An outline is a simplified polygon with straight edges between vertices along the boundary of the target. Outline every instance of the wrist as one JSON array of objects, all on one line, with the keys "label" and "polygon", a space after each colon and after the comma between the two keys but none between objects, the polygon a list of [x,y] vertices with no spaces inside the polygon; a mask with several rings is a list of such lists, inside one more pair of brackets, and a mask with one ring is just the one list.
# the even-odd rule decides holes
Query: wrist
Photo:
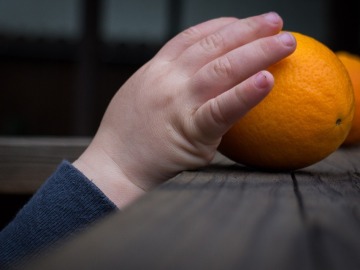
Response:
[{"label": "wrist", "polygon": [[147,192],[133,183],[122,171],[119,167],[105,151],[104,151],[93,142],[92,142],[84,152],[77,160],[73,162],[73,166],[77,168],[81,172],[91,181],[120,209],[125,207],[133,202]]}]

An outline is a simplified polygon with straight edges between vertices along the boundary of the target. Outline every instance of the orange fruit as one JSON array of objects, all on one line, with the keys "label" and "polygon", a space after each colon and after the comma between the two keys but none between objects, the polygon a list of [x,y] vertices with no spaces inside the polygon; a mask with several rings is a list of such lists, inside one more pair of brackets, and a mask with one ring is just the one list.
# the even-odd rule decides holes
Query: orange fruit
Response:
[{"label": "orange fruit", "polygon": [[343,145],[347,146],[354,145],[360,143],[360,56],[348,53],[348,52],[341,51],[336,53],[345,66],[348,72],[353,85],[355,98],[355,112],[352,124],[352,127]]},{"label": "orange fruit", "polygon": [[354,97],[352,85],[348,74],[344,66],[334,52],[318,41],[310,37],[297,33],[292,33],[297,41],[297,48],[293,54],[273,65],[268,70],[274,75],[275,81],[273,89],[265,99],[242,118],[225,134],[219,147],[220,152],[234,161],[248,166],[270,170],[294,170],[308,166],[321,160],[336,150],[344,141],[350,130],[354,112]]}]

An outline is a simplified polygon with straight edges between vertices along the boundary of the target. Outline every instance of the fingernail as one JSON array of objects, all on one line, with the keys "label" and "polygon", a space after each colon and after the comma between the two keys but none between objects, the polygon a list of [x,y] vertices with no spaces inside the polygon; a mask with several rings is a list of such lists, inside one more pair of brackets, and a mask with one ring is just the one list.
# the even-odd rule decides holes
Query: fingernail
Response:
[{"label": "fingernail", "polygon": [[264,18],[269,22],[274,24],[278,24],[280,21],[280,16],[275,12],[270,12],[265,14],[264,13]]},{"label": "fingernail", "polygon": [[255,77],[255,86],[259,89],[264,89],[264,88],[268,87],[268,79],[265,73],[263,72],[259,72]]},{"label": "fingernail", "polygon": [[287,32],[280,33],[278,37],[281,42],[286,46],[291,47],[295,45],[296,41],[294,37],[294,36]]}]

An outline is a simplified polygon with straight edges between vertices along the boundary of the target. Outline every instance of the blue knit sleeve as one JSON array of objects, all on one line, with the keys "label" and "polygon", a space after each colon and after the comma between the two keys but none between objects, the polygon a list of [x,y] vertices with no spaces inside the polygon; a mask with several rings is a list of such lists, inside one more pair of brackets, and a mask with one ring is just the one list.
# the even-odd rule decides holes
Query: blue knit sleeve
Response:
[{"label": "blue knit sleeve", "polygon": [[68,162],[64,160],[57,169],[19,212],[13,221],[6,226],[0,233],[0,269],[6,268],[24,259],[38,255],[41,251],[50,247],[59,240],[64,239],[80,231],[93,222],[113,211],[117,209],[115,205],[89,180],[79,171]]}]

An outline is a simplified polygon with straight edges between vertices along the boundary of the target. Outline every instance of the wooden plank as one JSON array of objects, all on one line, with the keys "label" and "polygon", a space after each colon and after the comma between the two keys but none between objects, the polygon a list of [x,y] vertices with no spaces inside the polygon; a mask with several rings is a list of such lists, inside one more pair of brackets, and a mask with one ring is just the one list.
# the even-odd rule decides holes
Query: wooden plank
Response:
[{"label": "wooden plank", "polygon": [[312,166],[296,172],[292,174],[294,183],[297,191],[297,196],[301,210],[304,227],[308,244],[308,248],[315,269],[360,269],[360,160],[360,147],[351,147],[340,149],[323,161]]},{"label": "wooden plank", "polygon": [[0,137],[0,193],[13,194],[33,194],[39,187],[55,169],[60,162],[64,159],[72,161],[78,157],[90,142],[90,138],[42,138],[38,137],[34,138],[22,138]]},{"label": "wooden plank", "polygon": [[33,263],[28,269],[105,269],[109,268],[130,269],[359,269],[360,258],[359,195],[360,178],[359,173],[359,148],[339,150],[326,160],[310,167],[291,173],[270,173],[255,171],[236,165],[221,157],[217,157],[216,164],[200,171],[185,172],[151,192],[122,212],[112,215],[80,236],[60,247],[53,253]]},{"label": "wooden plank", "polygon": [[[219,154],[211,166],[198,171],[183,173],[159,187],[122,212],[114,214],[79,237],[67,243],[56,251],[31,265],[28,269],[86,269],[111,268],[140,269],[144,268],[157,269],[360,269],[360,196],[360,147],[340,149],[323,161],[304,169],[290,173],[269,173],[251,170],[235,164]],[[64,158],[71,160],[77,157],[89,143],[90,138],[0,138],[0,184],[2,192],[12,192],[19,190],[33,192]]]},{"label": "wooden plank", "polygon": [[355,172],[329,173],[314,173],[307,171],[294,173],[294,179],[297,183],[299,194],[304,213],[303,217],[304,227],[307,235],[308,247],[316,269],[360,269],[360,170]]},{"label": "wooden plank", "polygon": [[279,269],[303,269],[311,264],[310,258],[307,252],[305,238],[296,198],[294,194],[292,180],[289,174],[270,174],[251,171],[240,166],[218,166],[199,172],[186,172],[153,191],[123,212],[115,214],[93,228],[87,233],[59,249],[56,253],[33,265],[30,269],[189,269],[270,269],[269,266],[275,266]]},{"label": "wooden plank", "polygon": [[[39,187],[54,170],[59,163],[64,159],[73,160],[79,156],[90,142],[90,138],[86,137],[61,137],[57,138],[41,137],[0,137],[0,193],[13,194],[33,194]],[[354,165],[360,158],[360,147],[356,148],[352,148],[340,149],[323,161],[309,168],[315,172],[346,170],[354,171]],[[214,164],[235,164],[219,154],[215,158]],[[348,156],[353,157],[348,160]]]}]

